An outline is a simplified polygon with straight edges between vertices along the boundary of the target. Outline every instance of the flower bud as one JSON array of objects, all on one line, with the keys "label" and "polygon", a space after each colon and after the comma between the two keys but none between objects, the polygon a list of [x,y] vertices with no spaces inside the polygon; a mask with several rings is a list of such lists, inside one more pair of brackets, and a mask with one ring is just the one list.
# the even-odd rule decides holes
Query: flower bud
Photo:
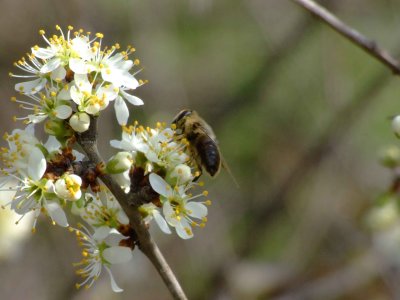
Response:
[{"label": "flower bud", "polygon": [[400,138],[400,115],[395,116],[392,120],[392,129],[398,138],[399,136]]},{"label": "flower bud", "polygon": [[400,165],[400,148],[399,148],[395,146],[391,146],[384,149],[382,150],[380,154],[380,161],[383,166],[390,168],[394,168]]},{"label": "flower bud", "polygon": [[71,201],[75,201],[81,198],[82,194],[81,190],[80,189],[82,183],[82,179],[79,176],[72,174],[73,175],[67,174],[58,179],[55,183],[55,192],[60,198]]},{"label": "flower bud", "polygon": [[108,173],[113,174],[122,173],[128,170],[129,170],[132,165],[133,159],[132,154],[128,152],[118,152],[115,156],[111,158],[109,162],[107,164],[106,169]]},{"label": "flower bud", "polygon": [[63,120],[50,120],[46,122],[44,128],[46,133],[50,134],[48,135],[59,136],[67,136],[68,134],[68,133]]},{"label": "flower bud", "polygon": [[83,112],[78,112],[71,116],[69,123],[73,130],[77,132],[84,132],[88,130],[90,123],[90,119],[89,115]]}]

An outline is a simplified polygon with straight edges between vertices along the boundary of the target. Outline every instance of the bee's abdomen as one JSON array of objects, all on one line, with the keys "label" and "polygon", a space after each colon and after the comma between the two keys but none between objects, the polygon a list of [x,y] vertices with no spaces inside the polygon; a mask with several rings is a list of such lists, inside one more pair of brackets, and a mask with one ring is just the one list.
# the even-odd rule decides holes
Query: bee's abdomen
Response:
[{"label": "bee's abdomen", "polygon": [[218,171],[220,167],[221,161],[219,150],[217,145],[214,140],[209,137],[205,135],[199,138],[198,139],[196,145],[197,151],[202,163],[202,165],[211,176],[214,176]]}]

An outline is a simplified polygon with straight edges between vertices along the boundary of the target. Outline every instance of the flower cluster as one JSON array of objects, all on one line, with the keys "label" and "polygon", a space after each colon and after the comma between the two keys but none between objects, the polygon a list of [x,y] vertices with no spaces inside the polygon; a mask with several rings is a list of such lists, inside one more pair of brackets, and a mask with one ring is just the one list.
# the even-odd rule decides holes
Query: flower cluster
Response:
[{"label": "flower cluster", "polygon": [[[153,220],[164,233],[170,234],[172,227],[180,238],[187,239],[193,237],[193,227],[204,227],[207,220],[208,206],[212,203],[207,198],[207,190],[193,194],[193,190],[204,184],[195,182],[200,174],[190,154],[189,143],[164,123],[157,123],[156,128],[142,127],[137,122],[127,127],[129,115],[126,101],[134,105],[142,105],[143,101],[128,92],[145,83],[135,78],[137,71],[131,71],[140,61],[128,59],[135,49],[129,46],[125,51],[119,51],[120,47],[117,43],[111,47],[102,47],[103,34],[96,33],[92,38],[90,33],[68,27],[66,35],[57,25],[58,34],[47,38],[43,30],[39,31],[48,46],[42,47],[34,46],[29,54],[14,64],[25,73],[11,76],[28,80],[14,85],[20,95],[11,99],[22,108],[29,111],[27,116],[14,118],[26,123],[25,129],[17,129],[3,136],[8,146],[0,148],[0,158],[2,162],[0,181],[0,191],[7,191],[4,207],[8,206],[22,218],[31,213],[34,219],[31,231],[35,231],[37,221],[40,216],[48,216],[53,224],[65,227],[75,234],[83,249],[77,272],[84,280],[76,286],[90,287],[100,275],[103,268],[109,273],[112,289],[116,292],[122,291],[115,282],[110,270],[111,265],[128,261],[132,256],[132,251],[138,243],[138,238],[127,216],[108,188],[100,182],[103,175],[110,174],[129,197],[137,199],[136,206],[147,225]],[[110,141],[111,146],[119,150],[106,164],[101,163],[96,165],[75,149],[79,137],[90,128],[90,122],[113,101],[118,123],[122,126],[122,139]],[[35,124],[45,121],[44,131],[50,136],[44,144],[35,135]],[[80,217],[83,221],[75,226],[69,224],[70,213]]]},{"label": "flower cluster", "polygon": [[85,132],[90,126],[90,116],[97,116],[103,110],[107,108],[110,102],[114,102],[115,113],[119,124],[126,125],[129,115],[129,111],[125,101],[135,105],[142,105],[143,101],[137,97],[127,93],[142,85],[144,81],[134,78],[138,71],[131,71],[140,64],[138,59],[132,60],[128,58],[136,50],[130,45],[125,51],[120,51],[120,45],[116,44],[111,47],[102,47],[103,34],[97,33],[92,37],[90,32],[85,33],[82,29],[73,32],[73,27],[69,26],[66,35],[58,25],[59,34],[47,38],[43,29],[39,32],[46,43],[46,47],[33,46],[30,53],[13,64],[25,73],[9,75],[19,78],[27,78],[31,80],[16,84],[15,88],[25,99],[12,97],[12,101],[19,103],[20,107],[29,111],[27,116],[14,118],[29,123],[38,123],[48,119],[45,127],[48,133],[57,136],[65,135],[64,120],[68,120],[69,124],[75,132]]},{"label": "flower cluster", "polygon": [[[159,195],[149,203],[143,205],[139,208],[147,222],[154,218],[162,231],[169,234],[170,230],[169,225],[174,228],[179,236],[184,239],[193,237],[192,227],[197,226],[204,227],[208,211],[206,206],[211,204],[210,199],[198,202],[192,200],[209,195],[206,191],[192,196],[191,191],[194,187],[203,184],[194,182],[195,178],[199,176],[196,166],[192,166],[188,152],[188,143],[185,139],[179,140],[175,139],[175,133],[173,129],[158,122],[155,128],[145,128],[136,122],[131,126],[123,128],[121,141],[111,140],[111,146],[124,151],[117,154],[123,157],[121,161],[128,157],[128,162],[119,164],[126,166],[126,170],[120,173],[119,182],[128,191],[133,180],[147,184]],[[112,159],[108,165],[116,165],[116,162]]]}]

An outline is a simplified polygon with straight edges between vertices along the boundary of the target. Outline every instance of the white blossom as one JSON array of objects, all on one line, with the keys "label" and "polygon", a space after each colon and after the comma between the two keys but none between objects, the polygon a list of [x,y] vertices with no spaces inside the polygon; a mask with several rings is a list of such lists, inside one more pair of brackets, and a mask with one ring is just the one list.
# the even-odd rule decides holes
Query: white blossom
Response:
[{"label": "white blossom", "polygon": [[[181,238],[186,239],[193,237],[193,232],[191,227],[196,226],[203,227],[207,219],[206,217],[208,212],[207,205],[211,204],[210,199],[203,202],[196,202],[191,200],[199,197],[207,195],[207,191],[195,196],[191,196],[185,192],[192,186],[187,186],[183,185],[172,187],[161,177],[158,175],[153,173],[149,175],[151,187],[162,197],[163,207],[163,213],[168,224],[175,228],[176,232]],[[199,223],[193,219],[198,219],[202,223]]]},{"label": "white blossom", "polygon": [[110,265],[128,262],[132,257],[132,253],[131,248],[119,246],[119,242],[125,238],[115,230],[107,227],[98,227],[91,236],[88,229],[87,229],[81,225],[82,230],[73,229],[75,232],[80,244],[83,248],[82,253],[83,259],[74,266],[82,267],[75,272],[83,278],[84,278],[83,282],[76,284],[77,289],[84,285],[87,288],[91,287],[95,280],[97,280],[101,274],[103,267],[110,276],[111,285],[113,292],[121,292],[123,291],[116,283],[110,269]]}]

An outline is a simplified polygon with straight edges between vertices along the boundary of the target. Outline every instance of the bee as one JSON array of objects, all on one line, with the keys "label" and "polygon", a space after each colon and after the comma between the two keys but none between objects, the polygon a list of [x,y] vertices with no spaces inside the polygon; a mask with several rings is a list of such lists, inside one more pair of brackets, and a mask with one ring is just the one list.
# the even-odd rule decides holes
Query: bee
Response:
[{"label": "bee", "polygon": [[186,138],[189,143],[191,152],[199,170],[201,175],[203,168],[212,177],[217,175],[221,168],[222,162],[222,158],[215,135],[211,127],[198,115],[196,111],[185,109],[178,113],[172,122],[176,127],[178,136]]}]

